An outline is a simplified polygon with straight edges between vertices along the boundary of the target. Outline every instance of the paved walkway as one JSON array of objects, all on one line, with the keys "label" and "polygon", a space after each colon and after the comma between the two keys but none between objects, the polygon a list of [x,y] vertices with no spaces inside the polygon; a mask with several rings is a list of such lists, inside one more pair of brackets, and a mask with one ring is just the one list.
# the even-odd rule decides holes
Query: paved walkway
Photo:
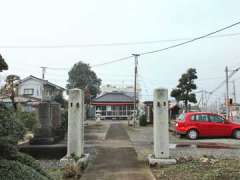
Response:
[{"label": "paved walkway", "polygon": [[111,125],[107,133],[106,138],[102,145],[96,147],[97,154],[96,158],[87,169],[81,179],[82,180],[152,180],[153,177],[147,165],[143,162],[138,161],[136,152],[132,145],[131,145],[129,137],[126,131],[122,125],[119,123],[117,124],[111,124]]}]

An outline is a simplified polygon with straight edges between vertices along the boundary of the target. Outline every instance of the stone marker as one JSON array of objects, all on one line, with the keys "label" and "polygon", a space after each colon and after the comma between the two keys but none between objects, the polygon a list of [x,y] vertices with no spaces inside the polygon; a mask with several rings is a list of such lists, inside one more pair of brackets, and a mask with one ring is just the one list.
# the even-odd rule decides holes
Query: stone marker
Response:
[{"label": "stone marker", "polygon": [[153,122],[154,126],[153,129],[154,149],[154,154],[148,157],[150,165],[161,164],[175,164],[177,160],[173,159],[169,159],[169,139],[168,110],[168,90],[163,88],[159,89],[155,89],[154,92],[154,100],[153,104],[154,112],[154,118]]},{"label": "stone marker", "polygon": [[51,117],[52,125],[53,129],[57,129],[61,127],[61,105],[59,103],[55,102],[51,102]]},{"label": "stone marker", "polygon": [[60,140],[64,138],[64,130],[61,129],[61,108],[60,104],[56,102],[42,101],[39,105],[38,107],[37,116],[39,124],[39,127],[35,130],[34,134],[34,138],[30,140],[30,144],[35,145],[48,145],[53,144]]},{"label": "stone marker", "polygon": [[84,91],[79,89],[71,89],[69,92],[68,113],[68,128],[67,149],[67,155],[63,158],[60,161],[65,164],[68,163],[76,163],[73,157],[74,156],[78,156],[76,157],[80,158],[77,163],[83,164],[84,166],[88,163],[87,162],[89,156],[88,154],[84,154],[84,117],[85,119],[84,112]]},{"label": "stone marker", "polygon": [[147,105],[147,122],[150,123],[150,105]]},{"label": "stone marker", "polygon": [[96,110],[96,118],[95,116],[96,120],[96,123],[99,124],[101,123],[101,110]]},{"label": "stone marker", "polygon": [[34,138],[30,140],[30,144],[35,145],[43,145],[52,144],[54,143],[54,139],[52,129],[51,113],[51,109],[50,104],[48,101],[44,101],[40,103],[38,109],[38,116],[37,116],[39,121],[40,127],[37,128],[34,134]]}]

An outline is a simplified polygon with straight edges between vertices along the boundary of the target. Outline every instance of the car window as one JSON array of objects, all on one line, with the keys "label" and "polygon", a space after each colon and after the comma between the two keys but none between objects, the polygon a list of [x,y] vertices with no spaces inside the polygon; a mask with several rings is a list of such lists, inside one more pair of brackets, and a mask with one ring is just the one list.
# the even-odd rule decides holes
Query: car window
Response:
[{"label": "car window", "polygon": [[195,115],[191,115],[190,119],[193,121],[195,121],[196,117]]},{"label": "car window", "polygon": [[223,123],[224,122],[224,118],[220,116],[216,115],[208,115],[209,119],[210,122]]},{"label": "car window", "polygon": [[183,121],[184,121],[185,115],[186,114],[181,114],[180,116],[179,114],[178,120]]},{"label": "car window", "polygon": [[193,115],[195,116],[191,118],[191,120],[198,121],[207,122],[208,120],[208,116],[205,114],[195,114],[197,115]]}]

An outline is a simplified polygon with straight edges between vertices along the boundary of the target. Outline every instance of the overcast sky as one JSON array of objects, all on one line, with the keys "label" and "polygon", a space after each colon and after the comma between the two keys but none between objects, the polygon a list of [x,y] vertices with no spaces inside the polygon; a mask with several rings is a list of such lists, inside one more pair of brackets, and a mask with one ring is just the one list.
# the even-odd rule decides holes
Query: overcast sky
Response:
[{"label": "overcast sky", "polygon": [[[188,38],[194,37],[211,32],[234,23],[240,21],[240,1],[236,0],[149,0],[56,0],[0,0],[0,52],[10,67],[9,71],[0,74],[1,78],[7,74],[18,74],[23,78],[31,74],[41,78],[41,71],[40,66],[59,68],[68,68],[60,70],[47,70],[46,77],[49,81],[65,87],[68,76],[67,72],[73,64],[80,60],[91,65],[97,64],[138,53],[160,49],[183,41],[161,42],[152,44],[109,46],[96,46],[71,48],[11,48],[26,46],[59,46],[99,44],[129,42],[154,41],[162,40]],[[240,35],[235,36],[216,38],[209,38],[163,52],[139,57],[139,81],[144,99],[151,99],[153,89],[157,87],[166,87],[170,90],[175,87],[181,74],[191,67],[197,69],[199,79],[197,83],[199,90],[204,89],[210,91],[224,79],[224,69],[227,64],[232,69],[240,66]],[[133,84],[133,58],[125,61],[100,67],[92,68],[103,81],[103,85],[107,83],[125,85]],[[225,34],[240,33],[240,25],[220,33]],[[240,81],[236,81],[237,87],[237,95],[240,100]],[[224,90],[223,88],[214,95],[223,97]],[[240,73],[233,77],[240,80]]]}]

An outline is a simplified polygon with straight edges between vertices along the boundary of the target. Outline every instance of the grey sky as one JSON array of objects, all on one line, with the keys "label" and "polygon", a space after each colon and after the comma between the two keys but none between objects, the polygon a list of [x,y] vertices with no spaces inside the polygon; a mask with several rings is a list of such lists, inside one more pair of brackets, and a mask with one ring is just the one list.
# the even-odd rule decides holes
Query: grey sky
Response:
[{"label": "grey sky", "polygon": [[[19,75],[23,78],[31,74],[40,77],[41,73],[40,66],[69,68],[76,62],[80,60],[92,65],[119,58],[146,51],[158,49],[177,43],[177,42],[137,45],[96,47],[33,49],[18,49],[2,48],[6,46],[41,46],[110,43],[119,42],[153,41],[157,40],[195,37],[215,30],[234,23],[240,20],[240,15],[239,11],[240,1],[234,0],[157,0],[100,0],[43,0],[39,1],[27,0],[0,0],[0,20],[1,24],[0,33],[0,52],[10,66],[10,70],[1,74],[1,76],[12,73]],[[180,75],[190,67],[197,68],[199,79],[197,83],[199,89],[211,90],[223,80],[225,64],[233,68],[240,66],[240,57],[239,52],[240,36],[205,39],[180,47],[163,52],[140,57],[139,67],[140,71],[139,81],[143,90],[143,95],[145,99],[151,98],[152,88],[162,86],[170,88],[175,87]],[[103,79],[103,83],[120,84],[133,84],[133,59],[101,67],[94,68],[99,77]],[[67,76],[67,70],[49,70],[46,75],[46,79],[65,87]],[[237,26],[221,34],[236,33],[240,32],[240,26]],[[215,94],[223,96],[223,95],[223,89]],[[238,73],[233,79],[240,78]],[[238,90],[240,86],[237,80]]]}]

